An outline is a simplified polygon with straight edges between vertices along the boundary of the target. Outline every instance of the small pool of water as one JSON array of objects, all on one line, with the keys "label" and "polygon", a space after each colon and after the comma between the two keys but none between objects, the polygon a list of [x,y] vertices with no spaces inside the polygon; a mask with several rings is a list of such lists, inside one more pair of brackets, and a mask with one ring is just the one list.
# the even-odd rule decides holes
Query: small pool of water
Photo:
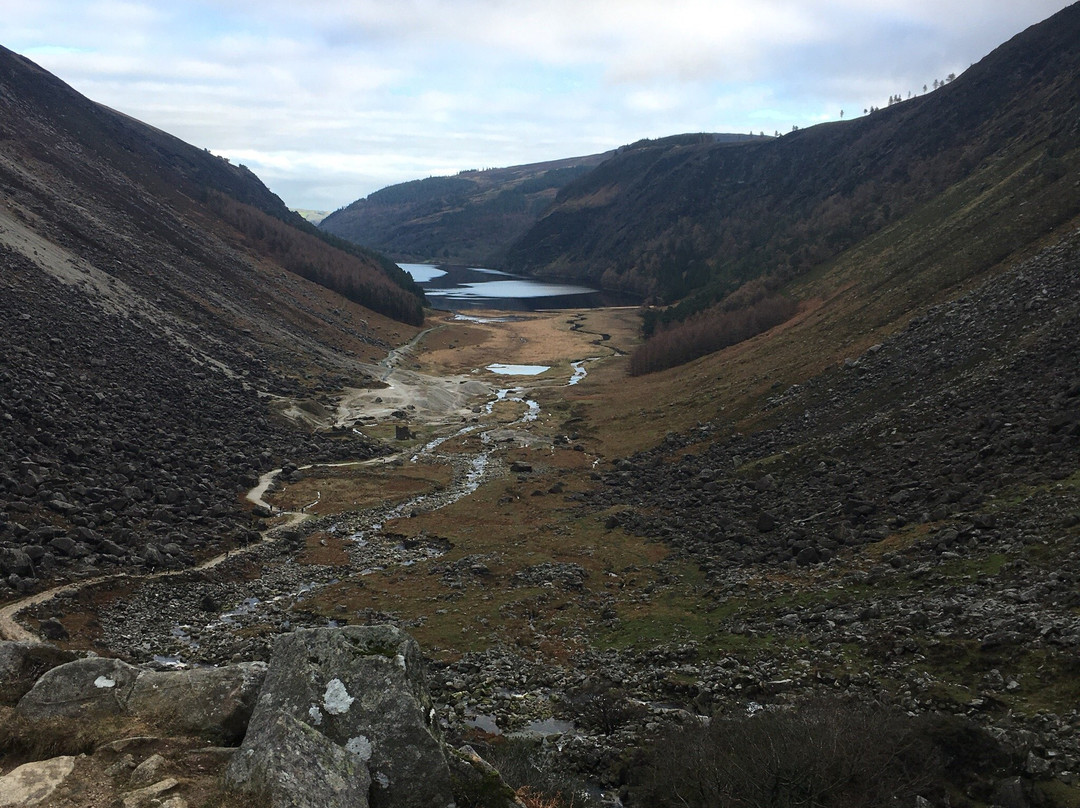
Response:
[{"label": "small pool of water", "polygon": [[167,670],[184,670],[189,666],[179,656],[167,655],[159,655],[155,654],[152,658],[153,661],[159,668]]},{"label": "small pool of water", "polygon": [[565,734],[573,732],[575,728],[574,722],[551,718],[531,722],[521,729],[519,734],[546,737]]},{"label": "small pool of water", "polygon": [[501,729],[498,726],[494,716],[485,714],[478,713],[465,719],[464,723],[468,726],[476,728],[492,735],[502,735]]},{"label": "small pool of water", "polygon": [[550,369],[551,366],[497,363],[486,366],[486,369],[494,373],[501,375],[534,376],[538,375]]}]

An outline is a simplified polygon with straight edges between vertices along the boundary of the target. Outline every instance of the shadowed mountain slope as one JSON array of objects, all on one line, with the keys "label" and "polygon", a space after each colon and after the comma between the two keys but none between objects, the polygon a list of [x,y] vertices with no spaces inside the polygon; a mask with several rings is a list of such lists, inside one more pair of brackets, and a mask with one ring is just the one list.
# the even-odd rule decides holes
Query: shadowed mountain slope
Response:
[{"label": "shadowed mountain slope", "polygon": [[[1,137],[11,158],[26,160],[81,186],[100,204],[110,205],[151,234],[176,241],[148,206],[137,204],[138,191],[149,194],[184,215],[198,216],[210,211],[214,219],[226,219],[240,240],[256,253],[272,255],[283,267],[345,295],[364,306],[415,324],[421,321],[419,291],[393,263],[323,234],[285,206],[251,171],[87,99],[30,61],[5,49],[0,52],[3,112]],[[70,227],[80,226],[67,215]]]},{"label": "shadowed mountain slope", "polygon": [[[502,264],[507,248],[541,217],[564,186],[583,176],[623,149],[600,154],[503,168],[463,171],[452,177],[432,177],[386,187],[333,213],[319,224],[325,231],[390,255],[399,260],[497,267]],[[665,138],[662,143],[731,143],[761,139],[755,135],[702,133]]]}]

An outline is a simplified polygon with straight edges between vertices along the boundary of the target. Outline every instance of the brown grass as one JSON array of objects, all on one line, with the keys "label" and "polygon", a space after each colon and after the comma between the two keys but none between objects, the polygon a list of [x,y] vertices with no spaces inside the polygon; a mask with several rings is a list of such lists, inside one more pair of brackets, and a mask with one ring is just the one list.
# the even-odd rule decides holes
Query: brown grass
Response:
[{"label": "brown grass", "polygon": [[333,514],[401,501],[444,486],[450,482],[452,471],[448,466],[440,464],[410,464],[404,468],[386,467],[346,467],[313,469],[302,473],[300,479],[287,483],[269,495],[267,500],[277,507],[295,511],[318,500],[318,504],[307,508],[307,512],[319,515]]},{"label": "brown grass", "polygon": [[[574,310],[539,313],[477,312],[477,316],[495,318],[514,318],[504,322],[474,323],[453,320],[453,315],[437,314],[431,319],[442,327],[424,337],[419,361],[424,372],[439,374],[466,374],[495,362],[518,364],[544,364],[556,367],[567,367],[570,361],[597,356],[611,356],[616,348],[625,351],[635,343],[640,325],[635,311],[626,309]],[[599,340],[602,334],[610,335],[608,340]]]},{"label": "brown grass", "polygon": [[[466,499],[439,510],[387,523],[385,531],[408,537],[424,534],[447,539],[452,545],[448,553],[433,561],[347,579],[308,599],[305,607],[330,616],[340,615],[339,605],[350,615],[370,609],[389,613],[410,624],[410,630],[427,652],[444,659],[469,650],[479,650],[500,642],[518,646],[534,646],[539,633],[546,635],[544,651],[562,650],[572,654],[576,632],[596,621],[600,598],[607,598],[618,581],[607,574],[637,567],[632,576],[643,586],[658,579],[657,564],[668,555],[665,546],[603,528],[606,514],[584,513],[564,495],[586,488],[578,473],[557,467],[561,462],[577,468],[583,453],[559,448],[551,466],[536,457],[551,458],[552,454],[519,450],[510,457],[532,458],[535,471],[520,482],[514,475],[491,482]],[[546,562],[578,563],[588,572],[583,591],[521,585],[514,577],[518,571]],[[472,555],[481,556],[491,575],[462,574],[464,588],[453,589],[432,569]],[[534,491],[547,491],[557,482],[564,482],[564,492],[534,496]]]},{"label": "brown grass", "polygon": [[37,721],[31,721],[11,707],[0,706],[0,758],[12,761],[42,760],[58,756],[88,754],[102,744],[117,739],[146,733],[147,728],[130,717],[99,718],[92,721],[73,718],[59,718]]}]

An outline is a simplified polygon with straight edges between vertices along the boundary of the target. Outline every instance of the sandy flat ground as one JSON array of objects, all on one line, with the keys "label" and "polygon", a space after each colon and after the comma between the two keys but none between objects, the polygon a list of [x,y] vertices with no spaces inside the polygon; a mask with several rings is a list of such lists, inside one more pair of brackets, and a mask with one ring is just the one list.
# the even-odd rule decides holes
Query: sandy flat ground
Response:
[{"label": "sandy flat ground", "polygon": [[490,363],[561,365],[577,360],[595,357],[609,357],[626,350],[635,342],[640,321],[635,309],[587,309],[529,313],[503,312],[468,312],[465,316],[486,321],[460,320],[452,313],[440,313],[431,318],[436,328],[421,340],[419,361],[424,371],[435,375],[480,373]]}]

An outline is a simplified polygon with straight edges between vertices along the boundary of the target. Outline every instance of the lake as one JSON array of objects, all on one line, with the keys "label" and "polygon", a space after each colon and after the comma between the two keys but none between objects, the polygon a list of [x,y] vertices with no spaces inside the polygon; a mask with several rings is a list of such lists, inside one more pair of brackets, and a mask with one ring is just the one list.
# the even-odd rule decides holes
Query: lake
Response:
[{"label": "lake", "polygon": [[445,310],[488,309],[531,311],[544,309],[585,308],[638,305],[642,301],[635,296],[607,292],[584,286],[538,280],[491,269],[461,266],[399,263],[423,289],[432,307]]}]

